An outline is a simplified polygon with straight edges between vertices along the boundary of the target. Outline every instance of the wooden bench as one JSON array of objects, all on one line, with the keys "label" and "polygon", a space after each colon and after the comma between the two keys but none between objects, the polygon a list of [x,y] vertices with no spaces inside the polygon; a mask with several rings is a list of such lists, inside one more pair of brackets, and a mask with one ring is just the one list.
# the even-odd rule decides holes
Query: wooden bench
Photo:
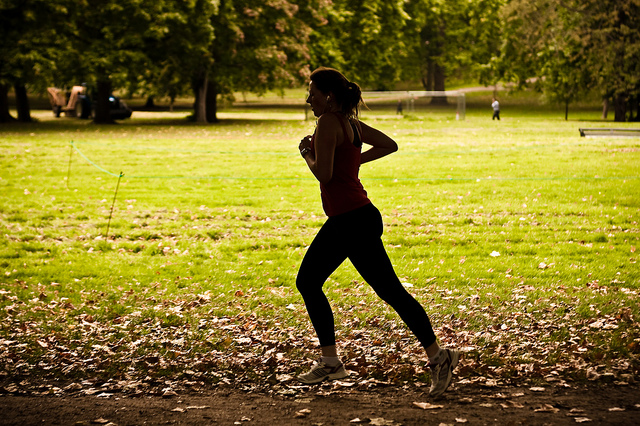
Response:
[{"label": "wooden bench", "polygon": [[579,130],[581,137],[592,136],[598,136],[602,137],[606,136],[621,137],[640,137],[640,129],[620,128],[580,128]]}]

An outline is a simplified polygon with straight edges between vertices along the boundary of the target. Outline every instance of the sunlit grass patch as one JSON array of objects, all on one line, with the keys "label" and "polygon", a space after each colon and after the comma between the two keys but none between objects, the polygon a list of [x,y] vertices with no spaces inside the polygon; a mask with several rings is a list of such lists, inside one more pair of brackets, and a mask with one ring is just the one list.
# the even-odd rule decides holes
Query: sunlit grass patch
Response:
[{"label": "sunlit grass patch", "polygon": [[[300,138],[313,130],[313,123],[300,120],[238,120],[207,127],[145,117],[115,127],[44,121],[35,127],[2,129],[0,224],[0,305],[4,376],[111,377],[197,377],[212,383],[239,378],[271,384],[284,366],[299,370],[317,344],[295,284],[296,273],[308,245],[324,220],[317,186],[295,150]],[[443,344],[465,347],[468,355],[460,374],[470,380],[526,380],[553,377],[582,379],[609,372],[623,382],[626,374],[637,375],[640,274],[637,263],[640,174],[637,139],[583,139],[577,134],[582,122],[566,122],[532,114],[508,117],[498,124],[478,114],[458,123],[437,114],[406,119],[371,115],[371,122],[397,139],[401,151],[390,157],[362,167],[362,181],[385,219],[384,242],[402,283],[426,308]],[[422,350],[392,310],[383,304],[347,261],[324,286],[337,315],[337,330],[347,363],[360,380],[427,380]],[[116,197],[118,173],[124,172]]]}]

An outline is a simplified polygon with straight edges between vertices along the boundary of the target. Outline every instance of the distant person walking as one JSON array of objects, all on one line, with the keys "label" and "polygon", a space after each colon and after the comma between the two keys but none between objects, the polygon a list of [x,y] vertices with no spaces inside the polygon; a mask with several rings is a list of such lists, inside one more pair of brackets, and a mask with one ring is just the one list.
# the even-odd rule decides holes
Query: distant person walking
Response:
[{"label": "distant person walking", "polygon": [[493,109],[493,113],[492,120],[494,120],[497,118],[499,121],[500,119],[500,108],[498,100],[494,97],[491,105]]},{"label": "distant person walking", "polygon": [[[441,395],[448,387],[459,358],[459,350],[440,348],[428,316],[424,309],[404,288],[396,274],[382,242],[383,224],[380,212],[371,202],[358,177],[360,165],[383,157],[397,151],[397,144],[390,137],[358,120],[358,110],[362,100],[360,87],[355,83],[348,81],[338,70],[320,67],[311,74],[307,102],[318,119],[314,134],[304,137],[299,145],[300,153],[319,182],[323,207],[328,218],[309,247],[299,269],[296,284],[303,298],[311,321],[320,342],[321,356],[308,371],[298,376],[299,381],[308,384],[317,383],[327,379],[338,379],[346,377],[347,373],[337,353],[333,313],[328,300],[322,289],[326,280],[347,258],[381,299],[393,307],[426,350],[432,372],[431,396]],[[362,143],[372,146],[362,153]]]}]

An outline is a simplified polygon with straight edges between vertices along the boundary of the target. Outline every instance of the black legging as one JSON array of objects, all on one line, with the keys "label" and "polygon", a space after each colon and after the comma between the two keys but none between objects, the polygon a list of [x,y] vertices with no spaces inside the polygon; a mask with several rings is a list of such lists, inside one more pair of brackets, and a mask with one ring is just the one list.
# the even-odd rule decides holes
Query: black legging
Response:
[{"label": "black legging", "polygon": [[334,319],[331,307],[322,289],[324,283],[345,259],[349,258],[357,270],[378,295],[396,311],[425,348],[437,341],[429,319],[424,309],[403,287],[395,272],[381,240],[383,226],[381,214],[375,206],[369,204],[350,212],[329,218],[320,230],[310,246],[302,262],[297,278],[296,285],[303,298],[312,323],[318,336],[321,347],[335,345]]}]

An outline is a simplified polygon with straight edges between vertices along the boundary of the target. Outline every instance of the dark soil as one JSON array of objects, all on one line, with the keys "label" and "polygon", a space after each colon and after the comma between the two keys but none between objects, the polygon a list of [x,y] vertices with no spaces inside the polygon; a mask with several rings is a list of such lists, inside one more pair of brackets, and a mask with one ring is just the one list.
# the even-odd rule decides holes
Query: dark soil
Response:
[{"label": "dark soil", "polygon": [[[621,386],[610,384],[581,387],[496,387],[490,388],[456,384],[441,399],[434,400],[427,397],[427,388],[380,387],[365,391],[323,384],[288,396],[246,392],[230,388],[180,394],[171,397],[114,395],[106,396],[67,395],[61,396],[26,396],[7,394],[0,396],[0,425],[82,425],[101,424],[120,425],[149,425],[170,424],[193,425],[217,424],[226,425],[338,425],[361,424],[394,425],[431,425],[452,424],[555,425],[585,423],[593,425],[640,425],[640,389],[637,385]],[[434,406],[420,407],[413,403],[428,403]]]}]

